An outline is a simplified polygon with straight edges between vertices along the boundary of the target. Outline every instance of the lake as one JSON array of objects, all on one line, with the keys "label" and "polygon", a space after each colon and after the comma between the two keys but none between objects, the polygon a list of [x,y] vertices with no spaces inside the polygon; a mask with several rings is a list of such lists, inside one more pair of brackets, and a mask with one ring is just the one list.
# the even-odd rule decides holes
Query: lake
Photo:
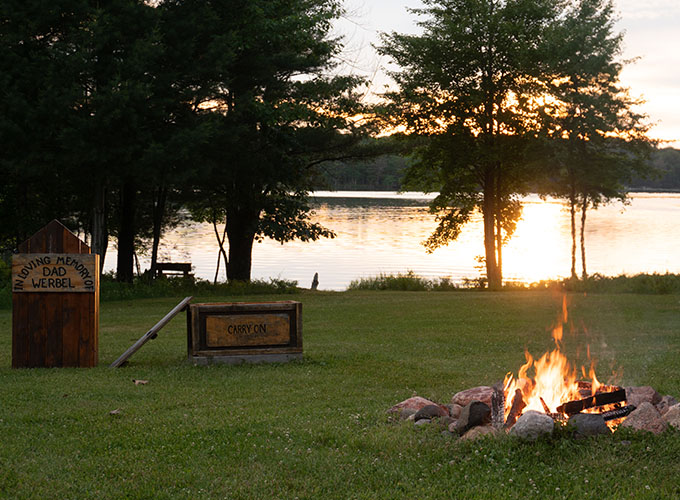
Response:
[{"label": "lake", "polygon": [[[269,239],[254,245],[252,278],[278,278],[297,281],[301,287],[310,287],[315,271],[319,273],[319,289],[344,291],[352,280],[381,274],[413,272],[426,278],[449,277],[456,282],[481,275],[475,257],[484,255],[481,215],[476,214],[457,240],[428,254],[422,244],[436,226],[435,218],[428,212],[427,203],[433,197],[420,193],[362,192],[316,192],[313,199],[314,219],[335,232],[336,238],[307,243],[297,242],[281,244]],[[587,272],[610,275],[664,272],[680,273],[680,193],[632,193],[630,205],[615,203],[589,211],[586,227]],[[536,196],[523,197],[523,214],[514,235],[504,248],[503,259],[504,279],[525,282],[567,277],[570,273],[570,220],[565,202],[553,199],[543,200]],[[214,278],[217,255],[217,245],[211,224],[189,223],[166,234],[161,246],[161,261],[191,262],[195,276],[210,280]],[[116,252],[113,244],[106,254],[105,271],[115,269]],[[140,255],[141,268],[148,268],[149,259]],[[580,248],[576,271],[581,270]],[[219,280],[227,279],[222,268]]]}]

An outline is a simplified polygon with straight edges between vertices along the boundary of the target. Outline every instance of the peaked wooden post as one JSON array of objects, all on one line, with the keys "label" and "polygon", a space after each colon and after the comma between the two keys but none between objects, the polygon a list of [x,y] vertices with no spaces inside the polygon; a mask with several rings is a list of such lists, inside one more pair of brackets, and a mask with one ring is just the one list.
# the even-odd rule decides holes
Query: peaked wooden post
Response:
[{"label": "peaked wooden post", "polygon": [[99,295],[99,256],[90,252],[90,248],[57,220],[54,220],[18,247],[19,253],[13,257],[12,272],[13,312],[12,327],[12,367],[92,367],[98,364]]}]

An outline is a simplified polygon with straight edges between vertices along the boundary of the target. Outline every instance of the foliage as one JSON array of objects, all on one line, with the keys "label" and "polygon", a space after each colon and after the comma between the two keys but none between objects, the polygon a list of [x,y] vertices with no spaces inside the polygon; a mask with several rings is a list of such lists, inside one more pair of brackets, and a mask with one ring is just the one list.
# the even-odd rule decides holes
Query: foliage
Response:
[{"label": "foliage", "polygon": [[555,45],[555,77],[550,83],[550,94],[556,101],[546,109],[550,118],[545,131],[551,140],[553,170],[548,175],[548,193],[568,199],[571,209],[572,249],[571,277],[576,278],[576,230],[575,217],[577,209],[581,211],[581,245],[582,277],[586,279],[585,231],[586,211],[615,199],[627,201],[626,184],[630,183],[634,175],[644,175],[649,171],[648,156],[654,143],[646,135],[650,127],[642,115],[633,110],[638,103],[620,83],[619,79],[623,64],[615,59],[620,55],[624,35],[614,32],[614,5],[612,0],[579,0],[570,5],[563,22],[556,26],[554,37],[560,42]]},{"label": "foliage", "polygon": [[645,190],[654,191],[663,190],[676,191],[680,190],[680,150],[668,147],[655,150],[651,156],[651,166],[656,175],[646,178],[636,175],[628,185],[630,190]]},{"label": "foliage", "polygon": [[331,34],[332,21],[343,13],[340,0],[266,0],[200,2],[192,0],[90,2],[86,0],[9,0],[0,4],[0,143],[7,146],[0,157],[0,176],[7,180],[0,188],[0,215],[9,223],[0,227],[0,249],[11,249],[54,217],[91,235],[92,248],[104,258],[109,236],[118,238],[117,279],[131,283],[135,250],[150,245],[153,269],[163,229],[179,221],[181,203],[210,204],[227,214],[230,279],[249,279],[252,239],[266,235],[283,242],[294,238],[313,239],[333,234],[310,220],[306,196],[321,161],[346,158],[348,147],[357,146],[364,125],[352,119],[361,108],[353,89],[361,82],[355,77],[332,75],[342,41]]},{"label": "foliage", "polygon": [[664,274],[655,273],[651,274],[645,274],[643,273],[631,276],[623,275],[612,277],[604,276],[600,274],[596,273],[584,280],[564,280],[564,287],[566,290],[578,292],[613,293],[658,294],[680,294],[680,275],[668,273]]},{"label": "foliage", "polygon": [[[178,26],[176,44],[203,74],[193,89],[192,101],[196,102],[198,118],[209,128],[209,140],[198,156],[203,165],[200,175],[193,179],[191,208],[195,217],[224,221],[228,247],[225,263],[229,280],[250,280],[253,241],[264,236],[283,242],[298,239],[305,241],[334,236],[332,232],[311,220],[308,193],[315,183],[318,165],[325,161],[344,157],[349,147],[360,146],[362,125],[352,118],[362,109],[353,90],[361,82],[357,78],[332,74],[341,45],[331,34],[331,23],[342,13],[341,2],[334,0],[311,1],[307,0],[259,0],[244,2],[222,2],[204,3],[169,1],[162,4],[166,17]],[[196,15],[210,21],[201,24],[198,35],[193,24],[182,25],[178,20]]]},{"label": "foliage", "polygon": [[289,294],[298,291],[297,282],[272,278],[268,280],[252,280],[248,282],[219,283],[215,285],[207,281],[190,278],[162,278],[150,282],[139,278],[132,284],[118,282],[111,276],[106,276],[101,283],[101,300],[104,301],[167,297],[190,296],[202,296],[209,297],[231,295],[236,296],[274,294]]},{"label": "foliage", "polygon": [[486,276],[491,289],[500,289],[502,281],[502,246],[512,234],[522,210],[517,198],[532,186],[549,184],[552,193],[567,195],[587,208],[624,195],[623,183],[630,181],[632,174],[645,172],[644,158],[652,142],[645,136],[648,128],[642,116],[632,111],[636,102],[618,82],[622,64],[616,60],[623,36],[613,33],[613,9],[611,0],[573,0],[562,2],[539,0],[426,0],[423,8],[412,11],[427,18],[419,22],[423,35],[386,34],[379,50],[401,68],[392,74],[401,88],[385,93],[389,101],[384,114],[390,126],[405,129],[405,138],[413,144],[415,160],[406,173],[405,188],[440,193],[430,206],[439,224],[426,243],[430,250],[456,239],[475,209],[483,214]]},{"label": "foliage", "polygon": [[[631,276],[624,275],[614,276],[606,276],[596,273],[584,280],[565,279],[561,280],[544,280],[529,283],[514,281],[505,281],[502,290],[508,292],[529,292],[546,290],[574,292],[603,293],[609,294],[616,293],[626,293],[656,295],[680,294],[680,275],[668,273],[664,274],[639,274]],[[348,287],[348,291],[359,290],[386,291],[424,291],[481,290],[486,288],[486,282],[484,278],[464,278],[461,283],[455,283],[449,278],[441,278],[430,280],[417,275],[411,270],[404,274],[381,274],[376,277],[361,278],[357,280],[353,280]]]},{"label": "foliage", "polygon": [[411,270],[404,274],[399,273],[396,275],[382,273],[376,277],[361,278],[357,280],[353,280],[348,287],[348,291],[357,290],[420,291],[449,291],[468,288],[474,288],[477,282],[466,281],[461,285],[457,285],[448,277],[429,279],[418,276]]},{"label": "foliage", "polygon": [[536,101],[545,91],[544,81],[547,76],[548,29],[559,13],[553,1],[427,0],[423,9],[414,9],[416,14],[429,16],[418,23],[423,30],[423,35],[384,34],[381,51],[402,68],[392,74],[401,89],[385,94],[390,101],[388,113],[391,124],[405,128],[407,133],[427,138],[417,143],[414,162],[406,180],[406,187],[440,192],[430,208],[440,224],[427,243],[430,250],[456,238],[474,209],[481,210],[484,220],[485,261],[490,288],[499,289],[502,281],[502,244],[511,234],[519,211],[515,195],[525,189],[527,178],[525,157],[529,138],[535,137],[541,125],[541,110]]},{"label": "foliage", "polygon": [[[101,308],[100,366],[92,369],[10,369],[10,312],[0,311],[0,425],[4,433],[0,454],[0,497],[23,499],[62,498],[299,498],[304,499],[461,498],[639,498],[672,499],[680,495],[677,478],[680,436],[674,431],[658,436],[626,432],[593,439],[574,440],[561,436],[524,444],[508,437],[463,443],[442,435],[440,428],[415,429],[411,422],[393,422],[385,411],[414,393],[447,404],[455,392],[475,386],[492,384],[525,362],[524,348],[537,355],[554,346],[547,329],[560,311],[561,300],[551,293],[320,293],[285,296],[304,303],[304,361],[285,364],[193,367],[186,360],[186,326],[182,316],[175,319],[131,358],[128,367],[112,370],[107,366],[182,298],[105,302]],[[593,295],[572,294],[569,313],[578,327],[571,335],[591,343],[591,354],[599,358],[598,377],[605,381],[612,361],[624,369],[624,385],[651,385],[663,394],[680,395],[680,380],[677,296]],[[278,296],[243,296],[243,300],[276,300]],[[149,380],[147,385],[135,385],[131,379]],[[228,294],[211,300],[233,300]]]}]

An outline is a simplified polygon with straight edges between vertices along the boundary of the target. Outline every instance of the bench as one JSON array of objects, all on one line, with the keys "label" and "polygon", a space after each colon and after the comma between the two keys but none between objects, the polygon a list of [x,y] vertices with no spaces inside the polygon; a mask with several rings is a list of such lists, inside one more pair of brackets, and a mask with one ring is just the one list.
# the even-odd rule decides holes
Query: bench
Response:
[{"label": "bench", "polygon": [[177,275],[182,274],[186,278],[191,276],[191,263],[158,262],[156,265],[156,278],[162,277],[167,274],[173,275]]}]

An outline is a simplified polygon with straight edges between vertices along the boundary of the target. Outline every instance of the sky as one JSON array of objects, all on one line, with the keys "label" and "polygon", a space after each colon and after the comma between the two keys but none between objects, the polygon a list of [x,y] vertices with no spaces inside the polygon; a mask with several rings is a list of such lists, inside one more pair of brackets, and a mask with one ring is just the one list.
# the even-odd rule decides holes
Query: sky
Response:
[{"label": "sky", "polygon": [[[654,124],[650,136],[666,141],[660,145],[680,148],[680,0],[615,0],[618,16],[617,30],[624,32],[624,49],[622,59],[636,59],[633,63],[626,65],[621,75],[621,83],[630,89],[632,95],[645,101],[639,110],[648,115],[650,122]],[[385,71],[389,61],[379,56],[370,45],[379,43],[378,33],[395,31],[403,33],[417,33],[416,16],[406,9],[423,6],[419,0],[345,0],[347,15],[336,24],[336,32],[345,36],[344,67],[342,71],[350,71],[368,78],[372,81],[371,92],[380,93],[390,81]]]}]

